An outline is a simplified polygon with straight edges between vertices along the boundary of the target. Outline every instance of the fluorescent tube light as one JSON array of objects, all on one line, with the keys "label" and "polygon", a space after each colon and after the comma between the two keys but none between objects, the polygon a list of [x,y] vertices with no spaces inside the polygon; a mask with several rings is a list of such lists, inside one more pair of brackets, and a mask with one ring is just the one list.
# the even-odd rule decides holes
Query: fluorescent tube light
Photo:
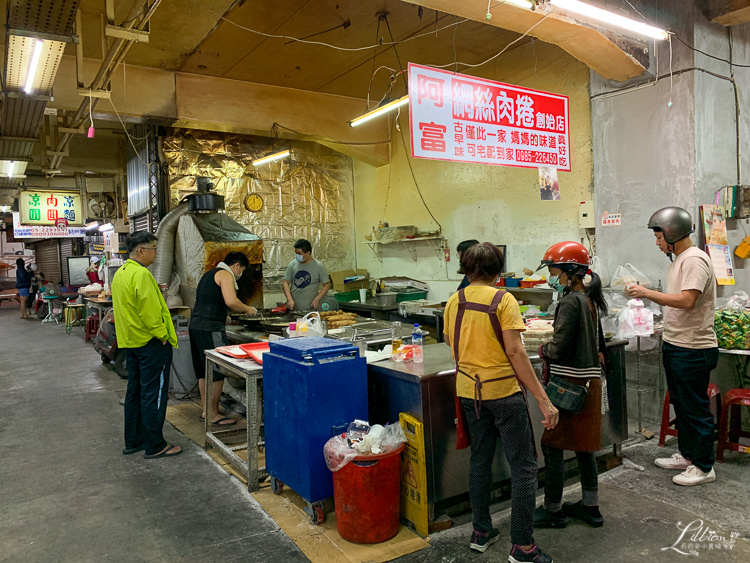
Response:
[{"label": "fluorescent tube light", "polygon": [[392,101],[367,113],[350,121],[349,123],[351,127],[355,127],[383,114],[405,105],[409,103],[409,96],[407,95],[399,99]]},{"label": "fluorescent tube light", "polygon": [[577,0],[549,0],[550,4],[568,11],[576,13],[586,17],[606,23],[640,34],[660,40],[664,40],[668,39],[669,35],[667,31],[624,17],[614,13]]},{"label": "fluorescent tube light", "polygon": [[14,162],[16,161],[11,161],[9,166],[8,173],[8,179],[13,178],[14,171],[16,163]]},{"label": "fluorescent tube light", "polygon": [[32,93],[34,81],[42,52],[43,44],[43,40],[37,40],[34,49],[28,72],[24,90],[27,95]]},{"label": "fluorescent tube light", "polygon": [[98,228],[99,224],[99,222],[98,221],[94,221],[85,225],[85,230],[92,230]]},{"label": "fluorescent tube light", "polygon": [[114,226],[110,223],[107,223],[100,226],[99,229],[100,232],[107,232],[112,231],[114,230]]},{"label": "fluorescent tube light", "polygon": [[266,156],[256,160],[252,161],[253,166],[257,167],[267,163],[275,161],[290,156],[290,150],[286,150],[281,152],[280,152]]}]

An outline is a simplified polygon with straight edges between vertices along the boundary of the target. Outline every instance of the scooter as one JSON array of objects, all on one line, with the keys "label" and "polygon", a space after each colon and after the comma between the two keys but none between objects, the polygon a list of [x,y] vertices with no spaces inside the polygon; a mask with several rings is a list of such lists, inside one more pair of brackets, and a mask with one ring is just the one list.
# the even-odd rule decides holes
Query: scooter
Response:
[{"label": "scooter", "polygon": [[114,370],[122,379],[128,379],[128,372],[126,363],[127,351],[118,348],[115,328],[113,308],[108,308],[105,313],[99,324],[99,328],[94,343],[94,348],[100,355],[101,359],[104,364],[108,364],[113,363]]}]

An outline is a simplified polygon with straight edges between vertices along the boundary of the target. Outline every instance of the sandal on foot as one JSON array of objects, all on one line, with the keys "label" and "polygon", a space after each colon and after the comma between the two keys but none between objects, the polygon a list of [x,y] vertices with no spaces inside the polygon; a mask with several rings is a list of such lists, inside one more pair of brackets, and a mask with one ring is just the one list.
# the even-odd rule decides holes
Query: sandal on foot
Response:
[{"label": "sandal on foot", "polygon": [[180,454],[184,451],[181,449],[176,452],[169,453],[175,446],[168,445],[164,450],[156,454],[148,455],[150,454],[144,454],[144,459],[154,459],[159,458],[170,457],[175,456]]},{"label": "sandal on foot", "polygon": [[[219,427],[231,426],[236,424],[236,421],[232,419],[227,417],[222,418],[212,422],[212,426]],[[229,421],[230,422],[225,422],[225,421]]]}]

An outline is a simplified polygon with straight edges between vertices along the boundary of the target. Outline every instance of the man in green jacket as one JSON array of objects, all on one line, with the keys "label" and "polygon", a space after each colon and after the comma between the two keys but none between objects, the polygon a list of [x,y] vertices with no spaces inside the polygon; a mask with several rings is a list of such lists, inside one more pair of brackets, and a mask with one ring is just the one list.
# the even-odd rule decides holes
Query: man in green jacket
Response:
[{"label": "man in green jacket", "polygon": [[124,408],[125,424],[125,456],[145,449],[144,458],[149,459],[178,455],[182,451],[180,447],[169,445],[164,439],[162,429],[165,421],[173,347],[177,347],[177,339],[171,316],[154,277],[147,268],[156,260],[156,238],[152,233],[134,232],[127,237],[127,248],[131,258],[117,270],[112,282],[112,294],[118,347],[127,349],[127,364],[129,375]]}]

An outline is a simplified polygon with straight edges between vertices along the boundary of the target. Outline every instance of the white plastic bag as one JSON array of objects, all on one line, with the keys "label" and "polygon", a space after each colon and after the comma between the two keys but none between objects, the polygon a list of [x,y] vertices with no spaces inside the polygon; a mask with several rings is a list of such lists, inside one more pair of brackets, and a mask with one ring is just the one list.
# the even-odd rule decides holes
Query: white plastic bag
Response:
[{"label": "white plastic bag", "polygon": [[337,471],[346,465],[355,458],[358,454],[357,450],[349,446],[347,439],[342,435],[338,435],[333,437],[327,441],[324,447],[324,457],[328,468],[333,472]]},{"label": "white plastic bag", "polygon": [[628,302],[628,306],[619,313],[617,318],[619,322],[618,333],[618,338],[629,340],[638,336],[651,336],[654,332],[653,311],[644,307],[643,302],[639,299],[633,299]]},{"label": "white plastic bag", "polygon": [[296,336],[309,337],[325,336],[325,330],[323,327],[320,315],[318,312],[310,312],[301,319],[297,320],[297,325]]},{"label": "white plastic bag", "polygon": [[643,273],[630,263],[618,266],[612,277],[611,288],[625,288],[631,284],[637,284],[643,287],[648,288],[652,287],[652,283],[650,279],[646,277]]},{"label": "white plastic bag", "polygon": [[611,279],[606,269],[602,260],[597,256],[593,256],[591,263],[591,270],[599,276],[601,280],[603,287],[607,287],[611,284]]}]

